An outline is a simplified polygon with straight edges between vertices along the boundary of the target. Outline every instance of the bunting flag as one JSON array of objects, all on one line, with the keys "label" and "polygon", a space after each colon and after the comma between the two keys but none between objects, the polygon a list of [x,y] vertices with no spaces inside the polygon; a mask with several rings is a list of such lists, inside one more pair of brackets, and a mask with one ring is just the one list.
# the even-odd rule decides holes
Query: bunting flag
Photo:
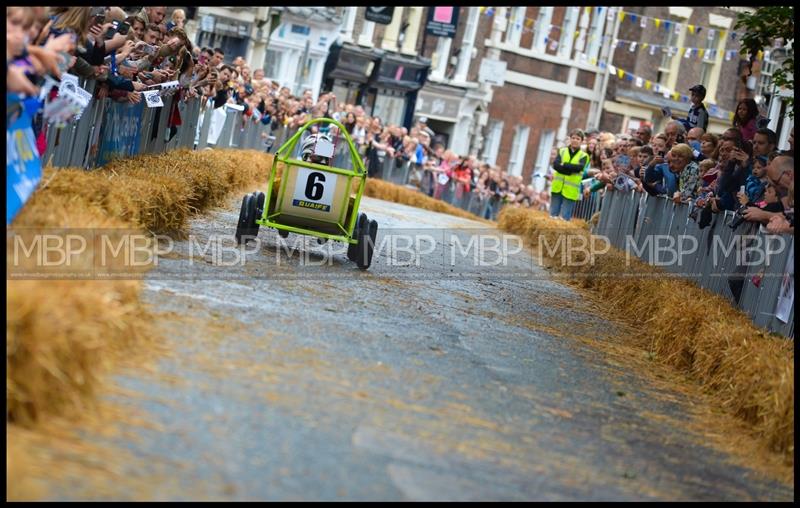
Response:
[{"label": "bunting flag", "polygon": [[654,21],[656,28],[659,28],[661,23],[661,20],[659,19],[654,19]]},{"label": "bunting flag", "polygon": [[688,25],[688,29],[690,34],[694,34],[695,30],[695,26],[693,25]]},{"label": "bunting flag", "polygon": [[629,50],[630,52],[634,52],[636,49],[637,44],[634,40],[630,45]]},{"label": "bunting flag", "polygon": [[640,27],[644,29],[645,28],[647,28],[647,18],[643,16],[640,21]]},{"label": "bunting flag", "polygon": [[[644,88],[657,94],[663,95],[664,98],[685,103],[690,102],[691,98],[689,95],[685,95],[654,82],[635,75],[608,63],[607,67],[609,74],[615,75],[620,79],[633,84],[639,88]],[[718,118],[723,117],[730,113],[714,104],[707,103],[706,106],[710,114]]]}]

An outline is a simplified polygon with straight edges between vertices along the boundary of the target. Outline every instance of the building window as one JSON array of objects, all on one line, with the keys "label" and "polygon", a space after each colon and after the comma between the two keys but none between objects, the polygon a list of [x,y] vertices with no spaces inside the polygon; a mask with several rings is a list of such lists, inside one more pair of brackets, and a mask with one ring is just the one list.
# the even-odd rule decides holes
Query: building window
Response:
[{"label": "building window", "polygon": [[[670,29],[668,39],[664,46],[660,65],[658,69],[657,78],[658,83],[662,85],[667,85],[670,71],[671,62],[678,54],[676,46],[679,35],[672,29]],[[675,51],[673,52],[670,56],[670,51]]]},{"label": "building window", "polygon": [[580,11],[580,7],[565,7],[565,17],[562,25],[561,36],[558,47],[557,54],[559,57],[568,59],[570,56],[574,39],[575,41],[574,33],[575,33]]},{"label": "building window", "polygon": [[404,95],[400,93],[387,90],[382,90],[377,94],[373,111],[372,116],[376,116],[381,118],[383,124],[392,124],[401,125],[405,109],[405,104],[406,100]]},{"label": "building window", "polygon": [[700,83],[708,89],[715,66],[717,58],[716,57],[717,49],[719,42],[719,31],[715,30],[712,38],[707,38],[706,45],[701,65]]},{"label": "building window", "polygon": [[520,176],[524,167],[525,157],[530,127],[524,126],[517,126],[515,129],[515,134],[513,139],[510,159],[508,173],[515,176]]},{"label": "building window", "polygon": [[550,24],[552,19],[553,7],[547,7],[541,6],[539,12],[535,25],[534,38],[534,50],[541,52],[545,52],[546,48],[545,38],[549,40],[551,30],[551,26]]},{"label": "building window", "polygon": [[[602,42],[603,36],[603,31],[606,19],[606,12],[604,7],[594,7],[593,10],[588,36],[588,44],[586,52],[586,57],[588,61],[595,61],[598,57]],[[613,60],[613,51],[612,56],[611,60]]]},{"label": "building window", "polygon": [[769,58],[769,52],[766,52],[763,60],[761,66],[760,74],[756,91],[756,97],[759,96],[769,98],[773,92],[773,88],[772,75],[777,67],[777,63]]},{"label": "building window", "polygon": [[545,176],[548,174],[550,157],[551,152],[555,138],[555,131],[551,130],[546,130],[541,133],[536,161],[533,176],[533,183],[537,190],[541,191],[545,185]]},{"label": "building window", "polygon": [[299,81],[301,84],[301,88],[300,92],[305,89],[314,89],[313,81],[315,76],[316,67],[319,59],[310,57],[306,61],[304,66],[301,70],[301,73]]},{"label": "building window", "polygon": [[505,43],[513,47],[518,47],[523,29],[525,17],[526,7],[513,7],[511,13],[510,20],[506,34]]},{"label": "building window", "polygon": [[264,64],[264,72],[266,77],[272,80],[279,80],[283,53],[272,49],[267,49]]},{"label": "building window", "polygon": [[491,120],[489,126],[487,137],[484,150],[484,159],[488,164],[495,165],[497,157],[504,124],[504,122]]}]

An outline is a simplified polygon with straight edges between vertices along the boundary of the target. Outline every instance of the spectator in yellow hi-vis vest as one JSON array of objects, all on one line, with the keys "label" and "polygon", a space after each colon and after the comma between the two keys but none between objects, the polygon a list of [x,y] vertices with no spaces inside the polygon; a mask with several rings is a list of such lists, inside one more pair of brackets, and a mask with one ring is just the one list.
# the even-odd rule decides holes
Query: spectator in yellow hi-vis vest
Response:
[{"label": "spectator in yellow hi-vis vest", "polygon": [[565,220],[569,221],[572,216],[576,203],[579,198],[582,178],[590,163],[590,156],[580,148],[585,136],[581,130],[573,130],[570,134],[569,146],[561,148],[553,163],[554,173],[551,188],[550,216],[556,217],[560,215]]}]

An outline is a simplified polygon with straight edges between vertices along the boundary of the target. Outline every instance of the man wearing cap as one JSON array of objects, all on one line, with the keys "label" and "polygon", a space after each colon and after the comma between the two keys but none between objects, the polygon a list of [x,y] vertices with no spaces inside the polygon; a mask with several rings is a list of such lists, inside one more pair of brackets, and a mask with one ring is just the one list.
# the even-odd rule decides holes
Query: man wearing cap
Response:
[{"label": "man wearing cap", "polygon": [[426,132],[432,140],[436,136],[435,132],[427,125],[428,120],[427,117],[421,117],[418,121],[417,125],[420,130]]},{"label": "man wearing cap", "polygon": [[698,127],[706,131],[708,126],[709,116],[707,111],[703,103],[706,93],[706,88],[702,85],[698,84],[690,88],[692,106],[689,110],[686,119],[679,119],[683,124],[687,131],[693,128]]}]

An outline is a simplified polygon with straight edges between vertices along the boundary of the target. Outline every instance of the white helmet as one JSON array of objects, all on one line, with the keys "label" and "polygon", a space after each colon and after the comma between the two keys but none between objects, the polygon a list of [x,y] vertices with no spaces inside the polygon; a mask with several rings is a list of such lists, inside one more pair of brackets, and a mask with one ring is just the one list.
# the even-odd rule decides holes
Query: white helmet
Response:
[{"label": "white helmet", "polygon": [[301,158],[306,159],[306,157],[314,154],[314,148],[317,142],[321,139],[326,141],[332,144],[332,141],[329,135],[324,133],[315,133],[317,134],[312,134],[305,138],[302,144]]}]

